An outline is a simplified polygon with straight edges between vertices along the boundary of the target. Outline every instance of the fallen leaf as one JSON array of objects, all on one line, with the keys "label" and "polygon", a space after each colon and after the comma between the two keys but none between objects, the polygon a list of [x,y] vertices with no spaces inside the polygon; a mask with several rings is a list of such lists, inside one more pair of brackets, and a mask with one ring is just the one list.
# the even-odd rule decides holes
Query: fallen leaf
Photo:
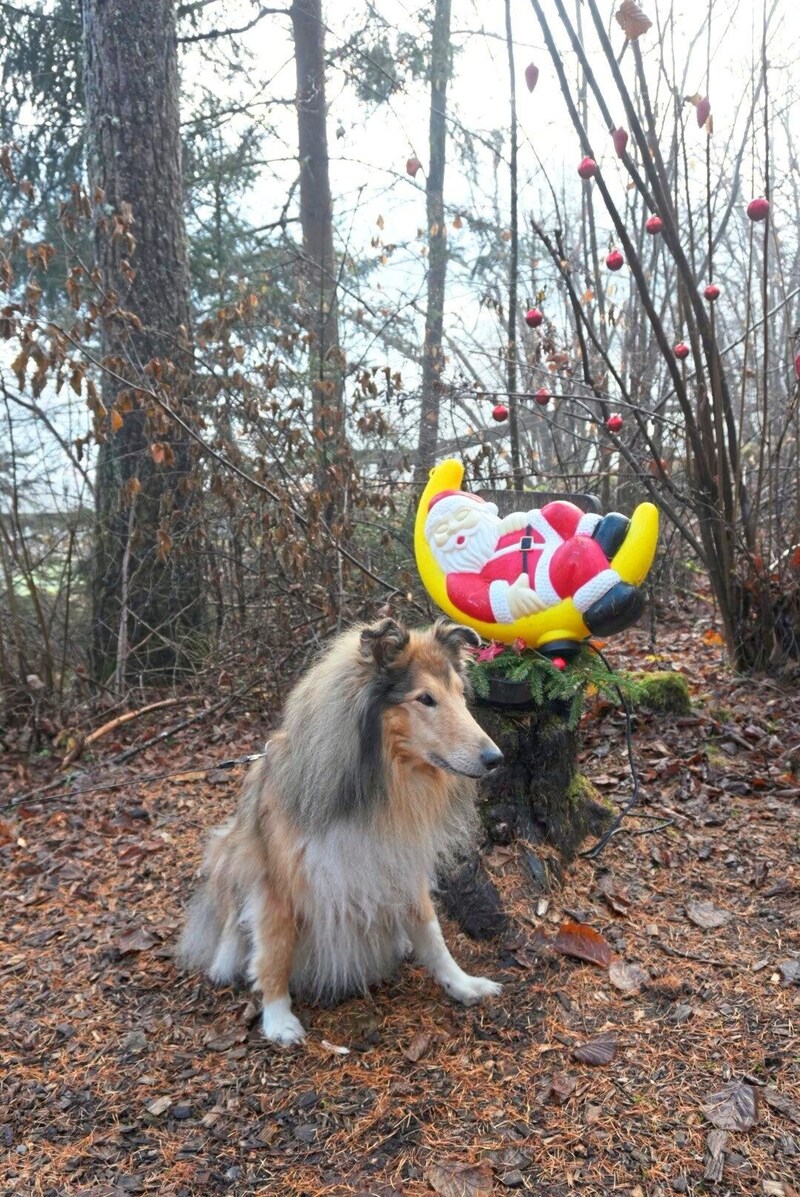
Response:
[{"label": "fallen leaf", "polygon": [[610,946],[601,934],[588,925],[572,922],[565,922],[552,942],[552,947],[562,954],[584,960],[604,968],[610,964],[613,954]]},{"label": "fallen leaf", "polygon": [[149,1046],[147,1038],[143,1031],[139,1030],[131,1030],[122,1040],[120,1046],[123,1051],[136,1055],[148,1050]]},{"label": "fallen leaf", "polygon": [[716,907],[711,902],[689,901],[686,905],[686,913],[688,918],[699,927],[706,929],[714,929],[724,926],[734,918],[733,912],[723,910]]},{"label": "fallen leaf", "polygon": [[121,937],[117,943],[117,947],[120,953],[123,954],[146,951],[155,945],[157,941],[149,932],[142,928],[139,928]]},{"label": "fallen leaf", "polygon": [[350,1049],[346,1046],[334,1044],[325,1039],[321,1039],[321,1047],[333,1054],[340,1055],[350,1054]]},{"label": "fallen leaf", "polygon": [[235,1027],[220,1034],[212,1032],[205,1039],[205,1046],[212,1051],[226,1051],[238,1044],[244,1042],[247,1036],[247,1029],[244,1027]]},{"label": "fallen leaf", "polygon": [[598,1066],[607,1064],[615,1057],[618,1047],[618,1040],[610,1033],[605,1033],[581,1045],[577,1045],[571,1050],[573,1059],[592,1066]]},{"label": "fallen leaf", "polygon": [[164,1096],[153,1100],[146,1108],[148,1113],[155,1117],[162,1115],[172,1104],[172,1098]]},{"label": "fallen leaf", "polygon": [[427,1051],[431,1041],[432,1036],[429,1032],[421,1031],[416,1033],[407,1047],[403,1049],[403,1053],[411,1062],[418,1062]]},{"label": "fallen leaf", "polygon": [[615,913],[622,915],[627,914],[630,900],[624,891],[620,890],[611,874],[605,873],[600,877],[597,887],[599,893]]},{"label": "fallen leaf", "polygon": [[577,1086],[577,1078],[569,1074],[562,1072],[556,1072],[552,1074],[551,1083],[550,1097],[555,1104],[561,1105],[565,1104],[574,1093]]},{"label": "fallen leaf", "polygon": [[725,1156],[724,1150],[727,1144],[728,1131],[715,1129],[710,1132],[707,1139],[705,1165],[704,1180],[711,1183],[718,1183],[722,1178]]},{"label": "fallen leaf", "polygon": [[459,1164],[447,1161],[429,1166],[425,1174],[425,1178],[434,1190],[443,1197],[480,1197],[484,1194],[490,1194],[492,1190],[492,1175],[488,1165]]},{"label": "fallen leaf", "polygon": [[800,1103],[770,1087],[765,1087],[761,1092],[766,1103],[773,1109],[784,1115],[796,1124],[800,1126]]},{"label": "fallen leaf", "polygon": [[616,988],[626,993],[637,993],[643,985],[646,985],[650,978],[646,970],[634,963],[629,964],[622,961],[613,961],[609,969],[609,979]]},{"label": "fallen leaf", "polygon": [[754,1087],[740,1081],[730,1081],[720,1090],[712,1095],[702,1104],[701,1109],[711,1123],[720,1129],[739,1131],[751,1129],[758,1121],[758,1092]]},{"label": "fallen leaf", "polygon": [[777,966],[782,978],[782,985],[787,986],[793,984],[800,984],[800,959],[796,959],[783,962]]},{"label": "fallen leaf", "polygon": [[624,0],[614,17],[629,40],[635,40],[651,28],[652,22],[644,13],[635,0]]}]

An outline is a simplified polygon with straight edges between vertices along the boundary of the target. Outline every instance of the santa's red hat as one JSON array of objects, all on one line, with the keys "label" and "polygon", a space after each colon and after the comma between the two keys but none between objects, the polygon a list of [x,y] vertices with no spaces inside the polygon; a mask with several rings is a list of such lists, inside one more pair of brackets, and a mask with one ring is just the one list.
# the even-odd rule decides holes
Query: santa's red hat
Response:
[{"label": "santa's red hat", "polygon": [[481,510],[489,514],[498,515],[498,509],[496,505],[488,502],[478,495],[468,492],[450,489],[439,492],[432,497],[428,506],[428,514],[425,526],[425,535],[428,540],[433,527],[444,517],[462,509],[467,505],[476,504],[480,505]]}]

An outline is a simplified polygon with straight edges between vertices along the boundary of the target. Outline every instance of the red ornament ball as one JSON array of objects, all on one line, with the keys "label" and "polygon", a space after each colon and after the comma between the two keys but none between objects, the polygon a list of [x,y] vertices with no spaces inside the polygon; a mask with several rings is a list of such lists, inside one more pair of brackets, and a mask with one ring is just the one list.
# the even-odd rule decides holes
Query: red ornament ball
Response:
[{"label": "red ornament ball", "polygon": [[413,179],[421,168],[421,164],[416,157],[410,157],[407,161],[406,165],[407,175],[408,173]]},{"label": "red ornament ball", "polygon": [[674,355],[680,360],[686,359],[690,353],[690,347],[682,341],[674,346]]},{"label": "red ornament ball", "polygon": [[770,208],[769,201],[763,197],[752,199],[746,209],[747,215],[752,222],[766,221]]},{"label": "red ornament ball", "polygon": [[606,258],[606,264],[609,269],[614,272],[619,271],[625,263],[624,255],[618,250],[612,250]]},{"label": "red ornament ball", "polygon": [[645,225],[646,232],[651,235],[655,235],[661,232],[663,228],[663,221],[658,215],[654,214],[649,217]]},{"label": "red ornament ball", "polygon": [[500,404],[496,404],[492,410],[492,418],[497,422],[504,422],[508,417],[509,412],[507,406]]},{"label": "red ornament ball", "polygon": [[539,76],[539,68],[533,63],[529,63],[524,72],[525,79],[529,92],[532,92],[536,86]]},{"label": "red ornament ball", "polygon": [[536,328],[540,326],[544,319],[543,313],[538,308],[531,308],[526,313],[524,318],[527,326],[532,328]]},{"label": "red ornament ball", "polygon": [[534,396],[534,399],[537,404],[541,406],[547,406],[551,397],[550,393],[544,386],[543,388],[538,389]]},{"label": "red ornament ball", "polygon": [[578,167],[578,173],[581,178],[585,180],[593,178],[597,171],[597,164],[595,160],[589,156],[585,156],[581,161]]},{"label": "red ornament ball", "polygon": [[623,157],[629,137],[627,131],[622,127],[618,127],[612,132],[612,137],[616,153],[619,158]]},{"label": "red ornament ball", "polygon": [[720,288],[715,284],[710,284],[705,287],[703,294],[705,298],[710,302],[713,302],[717,300],[721,293]]},{"label": "red ornament ball", "polygon": [[622,429],[624,421],[621,415],[614,413],[607,418],[606,425],[609,431],[613,433],[617,433]]},{"label": "red ornament ball", "polygon": [[564,671],[567,666],[566,660],[562,657],[554,657],[551,661],[552,666],[560,671]]}]

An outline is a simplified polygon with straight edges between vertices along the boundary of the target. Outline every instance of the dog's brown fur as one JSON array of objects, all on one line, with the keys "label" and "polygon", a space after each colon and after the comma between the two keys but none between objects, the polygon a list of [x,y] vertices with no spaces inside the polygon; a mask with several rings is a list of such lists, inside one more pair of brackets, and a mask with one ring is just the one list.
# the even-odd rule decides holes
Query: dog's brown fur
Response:
[{"label": "dog's brown fur", "polygon": [[381,624],[353,629],[340,637],[290,694],[281,729],[269,743],[267,757],[250,770],[235,819],[215,832],[204,865],[205,883],[193,902],[179,951],[185,962],[224,982],[247,971],[264,998],[264,1033],[280,1042],[297,1042],[303,1031],[289,1008],[289,985],[314,997],[336,997],[386,976],[411,943],[448,990],[468,1002],[495,991],[491,983],[463,975],[445,949],[428,894],[436,872],[466,848],[475,829],[475,778],[498,764],[500,753],[468,713],[464,695],[464,650],[477,639],[471,631],[440,621],[430,630],[410,633],[390,619]]}]

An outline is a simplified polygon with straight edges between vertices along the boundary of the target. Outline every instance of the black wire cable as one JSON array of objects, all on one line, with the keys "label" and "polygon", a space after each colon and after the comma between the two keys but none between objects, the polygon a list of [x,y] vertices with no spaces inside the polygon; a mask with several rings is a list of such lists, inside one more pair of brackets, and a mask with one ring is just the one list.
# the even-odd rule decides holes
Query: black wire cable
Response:
[{"label": "black wire cable", "polygon": [[[636,804],[639,798],[640,789],[639,776],[633,753],[632,724],[633,717],[630,704],[619,685],[614,684],[615,689],[625,713],[625,731],[627,755],[633,786],[632,794],[600,839],[590,848],[578,853],[579,858],[596,859],[607,844],[621,829],[622,822]],[[587,645],[602,661],[609,673],[615,672],[603,652],[589,641]],[[665,820],[657,827],[648,829],[648,831],[660,830],[672,824],[673,820]]]}]

